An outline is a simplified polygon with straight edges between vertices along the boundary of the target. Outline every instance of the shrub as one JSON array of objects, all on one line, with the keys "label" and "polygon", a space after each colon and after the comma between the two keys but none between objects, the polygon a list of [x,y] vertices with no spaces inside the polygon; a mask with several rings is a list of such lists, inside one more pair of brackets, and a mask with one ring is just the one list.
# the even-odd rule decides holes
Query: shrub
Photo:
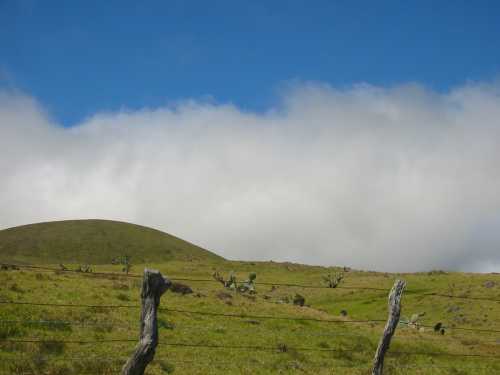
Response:
[{"label": "shrub", "polygon": [[161,360],[158,362],[162,371],[168,374],[174,373],[175,369],[175,365],[167,361]]},{"label": "shrub", "polygon": [[117,299],[121,300],[122,301],[130,301],[130,297],[126,294],[124,293],[120,293],[117,295]]},{"label": "shrub", "polygon": [[65,347],[65,343],[61,341],[43,341],[38,343],[40,353],[49,354],[62,354],[64,351]]}]

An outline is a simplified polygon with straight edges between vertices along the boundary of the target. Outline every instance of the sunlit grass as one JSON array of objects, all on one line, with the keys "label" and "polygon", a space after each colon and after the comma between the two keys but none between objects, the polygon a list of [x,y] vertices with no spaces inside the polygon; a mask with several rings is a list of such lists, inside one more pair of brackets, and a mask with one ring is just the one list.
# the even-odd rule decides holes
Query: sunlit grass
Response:
[{"label": "sunlit grass", "polygon": [[[248,318],[228,318],[161,311],[159,315],[160,341],[154,361],[148,368],[148,374],[250,374],[303,373],[326,374],[367,374],[383,325],[354,323],[346,324]],[[388,275],[382,273],[349,271],[341,286],[352,286],[390,288],[397,276],[409,282],[403,300],[403,316],[425,312],[422,323],[430,326],[441,320],[448,328],[444,336],[436,333],[431,329],[418,330],[404,326],[399,326],[387,358],[386,374],[491,374],[500,371],[500,360],[407,354],[390,354],[400,352],[417,353],[436,352],[471,353],[500,356],[500,334],[453,330],[453,326],[483,328],[500,327],[500,303],[459,300],[429,296],[424,298],[413,291],[423,292],[434,291],[459,294],[467,291],[471,295],[500,298],[499,275],[470,275],[457,273]],[[5,372],[11,374],[77,374],[82,373],[105,374],[116,373],[134,348],[135,342],[94,343],[88,344],[58,343],[67,340],[94,341],[117,339],[136,339],[138,334],[139,309],[78,308],[18,305],[0,305],[0,321],[23,321],[18,323],[0,323],[0,339],[36,339],[52,341],[48,343],[0,342],[0,361]],[[192,294],[183,295],[167,292],[162,298],[160,307],[234,314],[299,317],[333,320],[385,319],[387,315],[387,293],[373,290],[329,289],[306,289],[258,284],[255,298],[228,291],[230,297],[221,296],[222,286],[215,282],[186,282],[193,290]],[[0,300],[99,305],[139,305],[141,280],[122,277],[101,278],[83,274],[11,270],[0,272]],[[246,278],[251,270],[257,272],[257,281],[314,285],[321,285],[321,276],[327,272],[326,268],[267,262],[208,262],[174,261],[146,266],[159,269],[166,277],[210,279],[215,268],[225,274],[234,269],[240,280]],[[181,347],[166,345],[176,343],[262,347],[262,350],[248,349]],[[283,301],[299,292],[306,299],[304,308]],[[119,266],[103,265],[94,267],[96,272],[120,272]],[[72,325],[41,323],[45,321],[66,321],[80,323]],[[498,283],[492,288],[483,287],[488,279]],[[138,274],[145,265],[136,265],[133,270]]]}]

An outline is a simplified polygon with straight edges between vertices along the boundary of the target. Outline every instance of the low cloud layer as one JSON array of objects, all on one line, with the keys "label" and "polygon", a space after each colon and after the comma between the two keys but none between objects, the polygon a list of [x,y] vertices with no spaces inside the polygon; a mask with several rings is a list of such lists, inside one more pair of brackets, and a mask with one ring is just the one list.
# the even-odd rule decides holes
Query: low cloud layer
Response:
[{"label": "low cloud layer", "polygon": [[363,85],[342,91],[316,84],[305,84],[288,89],[280,105],[264,113],[245,112],[233,106],[196,102],[185,102],[163,108],[97,114],[71,129],[62,128],[29,96],[11,92],[0,92],[0,228],[42,221],[81,218],[106,218],[133,222],[158,228],[203,246],[231,259],[288,260],[311,264],[346,265],[366,269],[401,271],[444,269],[476,271],[500,271],[500,84],[470,84],[441,95],[412,84],[389,89]]}]

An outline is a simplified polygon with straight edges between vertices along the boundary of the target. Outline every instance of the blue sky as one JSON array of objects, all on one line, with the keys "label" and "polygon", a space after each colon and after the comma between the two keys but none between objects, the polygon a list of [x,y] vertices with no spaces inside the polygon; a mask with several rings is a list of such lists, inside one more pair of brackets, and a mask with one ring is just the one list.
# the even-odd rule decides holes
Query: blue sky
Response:
[{"label": "blue sky", "polygon": [[279,260],[401,272],[440,269],[492,272],[500,269],[500,146],[500,1],[235,1],[74,1],[0,0],[0,213],[0,228],[52,220],[100,218],[132,222],[164,230],[232,259]]},{"label": "blue sky", "polygon": [[294,81],[318,81],[342,88],[361,82],[384,86],[416,81],[438,91],[446,91],[467,81],[487,81],[497,78],[500,67],[500,2],[496,1],[269,1],[91,1],[72,1],[0,0],[0,85],[17,89],[35,97],[57,121],[65,125],[72,125],[99,111],[111,111],[127,108],[157,107],[169,102],[190,98],[201,99],[211,98],[217,102],[232,102],[244,110],[263,111],[277,102],[281,88]]}]

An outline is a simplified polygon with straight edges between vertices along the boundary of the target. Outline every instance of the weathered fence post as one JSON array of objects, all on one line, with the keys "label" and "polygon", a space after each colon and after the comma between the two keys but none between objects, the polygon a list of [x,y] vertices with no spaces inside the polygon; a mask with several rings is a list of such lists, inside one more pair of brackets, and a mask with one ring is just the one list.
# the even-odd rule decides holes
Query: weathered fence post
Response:
[{"label": "weathered fence post", "polygon": [[373,364],[372,375],[382,375],[383,371],[384,357],[386,352],[389,348],[391,339],[395,331],[399,321],[401,309],[401,300],[403,291],[406,285],[405,281],[400,280],[396,280],[390,292],[388,302],[389,313],[387,322],[381,339],[380,339],[378,347],[375,355]]},{"label": "weathered fence post", "polygon": [[145,269],[141,294],[142,305],[141,316],[140,337],[139,342],[133,354],[122,368],[121,375],[143,375],[147,366],[153,359],[158,340],[157,311],[161,295],[171,286],[171,282],[162,276],[160,272],[156,270]]}]

